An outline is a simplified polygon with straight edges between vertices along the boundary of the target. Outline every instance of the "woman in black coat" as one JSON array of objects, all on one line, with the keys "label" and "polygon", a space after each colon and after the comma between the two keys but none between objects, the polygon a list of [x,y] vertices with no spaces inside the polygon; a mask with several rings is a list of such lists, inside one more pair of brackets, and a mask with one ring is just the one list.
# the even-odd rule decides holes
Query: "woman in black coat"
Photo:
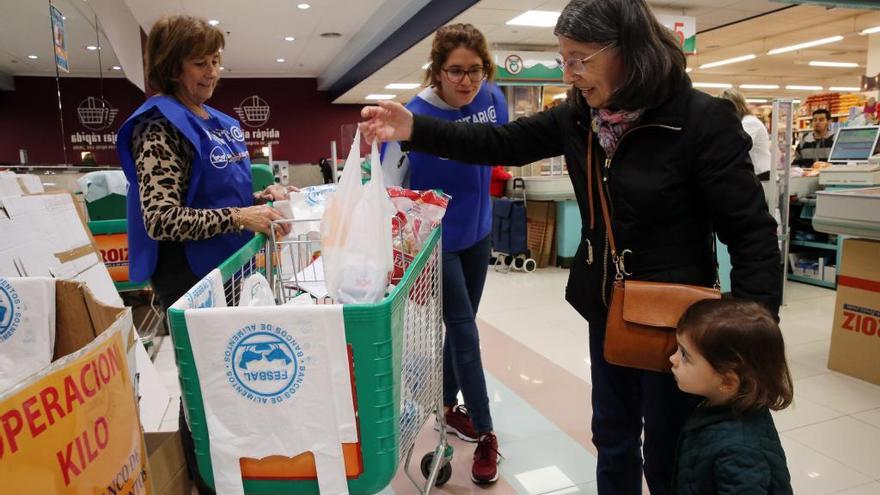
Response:
[{"label": "woman in black coat", "polygon": [[[394,101],[363,109],[362,131],[368,139],[398,140],[411,149],[465,162],[522,165],[564,153],[583,219],[582,241],[573,262],[565,297],[589,322],[593,417],[593,440],[598,450],[597,480],[600,494],[640,494],[643,472],[653,495],[669,494],[676,441],[693,399],[677,389],[672,375],[610,365],[603,357],[604,332],[611,286],[615,272],[598,204],[598,187],[605,187],[612,211],[612,226],[619,251],[626,249],[625,267],[630,279],[712,286],[716,280],[713,232],[730,248],[732,267],[732,295],[761,302],[775,315],[779,312],[782,279],[776,229],[749,158],[750,141],[728,103],[692,89],[684,55],[671,31],[659,24],[643,0],[574,0],[563,10],[555,28],[564,71],[564,81],[571,86],[568,103],[503,126],[444,122],[412,114]],[[588,140],[592,128],[594,159],[601,163],[601,180],[593,180],[590,193],[585,172]]]}]

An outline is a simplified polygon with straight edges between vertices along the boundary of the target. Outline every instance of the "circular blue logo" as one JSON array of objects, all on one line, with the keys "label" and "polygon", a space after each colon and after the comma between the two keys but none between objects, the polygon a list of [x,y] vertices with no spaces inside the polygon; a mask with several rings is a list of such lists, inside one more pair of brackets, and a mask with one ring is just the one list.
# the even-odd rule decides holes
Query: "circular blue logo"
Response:
[{"label": "circular blue logo", "polygon": [[230,160],[230,156],[223,147],[219,146],[215,146],[210,153],[210,161],[212,165],[216,168],[220,169],[224,169],[228,165]]},{"label": "circular blue logo", "polygon": [[22,316],[21,308],[22,306],[21,299],[15,290],[6,278],[0,278],[0,343],[12,337],[21,322]]},{"label": "circular blue logo", "polygon": [[227,382],[242,396],[257,403],[278,403],[292,397],[302,385],[305,370],[304,353],[292,335],[283,328],[267,324],[254,324],[237,330],[227,344],[224,358],[226,369]]},{"label": "circular blue logo", "polygon": [[198,283],[189,291],[185,295],[188,304],[188,308],[194,309],[199,308],[210,308],[215,306],[214,301],[213,287],[209,279],[203,279]]}]

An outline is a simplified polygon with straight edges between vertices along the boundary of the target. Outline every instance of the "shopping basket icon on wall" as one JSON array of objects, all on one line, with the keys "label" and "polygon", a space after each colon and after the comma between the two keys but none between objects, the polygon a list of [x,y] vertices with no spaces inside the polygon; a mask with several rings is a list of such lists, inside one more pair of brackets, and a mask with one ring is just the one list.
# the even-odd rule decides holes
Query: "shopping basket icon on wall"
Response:
[{"label": "shopping basket icon on wall", "polygon": [[243,123],[251,127],[259,127],[263,125],[268,121],[270,113],[270,106],[265,100],[256,95],[253,95],[243,99],[239,106],[234,108],[235,112]]}]

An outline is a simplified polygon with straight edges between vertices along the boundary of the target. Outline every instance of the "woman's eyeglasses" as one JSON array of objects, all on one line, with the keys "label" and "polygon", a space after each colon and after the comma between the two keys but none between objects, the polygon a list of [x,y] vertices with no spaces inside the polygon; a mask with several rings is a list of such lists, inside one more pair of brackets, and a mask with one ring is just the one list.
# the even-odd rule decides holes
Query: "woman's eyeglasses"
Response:
[{"label": "woman's eyeglasses", "polygon": [[456,84],[461,83],[465,76],[467,76],[471,82],[475,82],[482,81],[486,76],[486,72],[483,66],[479,67],[474,67],[468,70],[463,69],[458,67],[454,67],[449,69],[441,69],[446,75],[449,81]]},{"label": "woman's eyeglasses", "polygon": [[587,70],[586,63],[607,49],[616,45],[612,42],[587,57],[580,59],[573,59],[563,60],[560,56],[555,59],[556,63],[562,68],[562,70],[577,74],[584,74]]}]

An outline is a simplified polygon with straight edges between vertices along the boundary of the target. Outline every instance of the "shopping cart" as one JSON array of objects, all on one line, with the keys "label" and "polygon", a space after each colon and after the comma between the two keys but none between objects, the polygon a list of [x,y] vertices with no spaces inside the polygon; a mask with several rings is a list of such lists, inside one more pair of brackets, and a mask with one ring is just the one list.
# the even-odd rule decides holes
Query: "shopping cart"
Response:
[{"label": "shopping cart", "polygon": [[[419,254],[409,263],[403,276],[391,292],[378,304],[343,305],[345,331],[351,362],[359,444],[343,444],[350,494],[376,494],[390,484],[401,461],[408,477],[421,493],[429,493],[432,487],[444,484],[451,476],[452,447],[446,442],[446,427],[442,410],[442,324],[440,227],[433,231]],[[302,297],[310,283],[321,282],[322,275],[314,261],[320,248],[320,241],[306,233],[289,240],[270,240],[259,234],[219,267],[224,285],[224,295],[228,306],[238,305],[242,281],[257,271],[266,276],[274,290],[277,301],[282,304],[295,297]],[[169,317],[184,404],[192,432],[199,473],[210,486],[214,484],[203,398],[186,325],[185,310],[170,308]],[[249,494],[317,494],[319,489],[313,475],[304,477],[296,466],[296,458],[268,458],[263,460],[241,459],[244,490]],[[425,480],[421,483],[409,470],[417,435],[433,414],[440,428],[437,446],[420,460],[420,470]],[[329,298],[317,297],[318,304],[331,302]]]}]

